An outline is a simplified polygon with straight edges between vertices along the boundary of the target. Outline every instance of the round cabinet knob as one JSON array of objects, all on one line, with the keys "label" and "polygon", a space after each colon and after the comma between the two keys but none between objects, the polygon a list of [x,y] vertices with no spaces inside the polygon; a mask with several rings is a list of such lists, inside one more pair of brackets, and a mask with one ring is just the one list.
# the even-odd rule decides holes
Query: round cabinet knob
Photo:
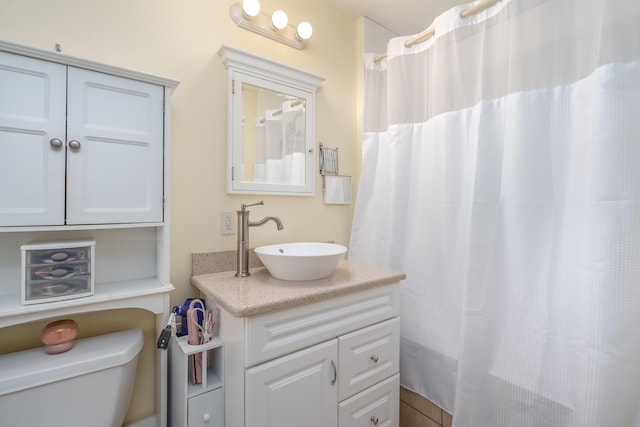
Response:
[{"label": "round cabinet knob", "polygon": [[379,359],[377,355],[373,354],[372,354],[370,358],[374,363],[377,363]]},{"label": "round cabinet knob", "polygon": [[373,425],[378,425],[379,421],[378,417],[372,416],[370,420]]},{"label": "round cabinet knob", "polygon": [[207,423],[210,421],[211,417],[209,413],[205,413],[203,416],[203,420],[206,424]]},{"label": "round cabinet knob", "polygon": [[55,149],[57,150],[62,148],[63,146],[63,141],[57,138],[54,138],[50,140],[50,146]]},{"label": "round cabinet knob", "polygon": [[78,151],[81,147],[81,145],[79,141],[75,140],[70,140],[68,143],[68,145],[71,150]]}]

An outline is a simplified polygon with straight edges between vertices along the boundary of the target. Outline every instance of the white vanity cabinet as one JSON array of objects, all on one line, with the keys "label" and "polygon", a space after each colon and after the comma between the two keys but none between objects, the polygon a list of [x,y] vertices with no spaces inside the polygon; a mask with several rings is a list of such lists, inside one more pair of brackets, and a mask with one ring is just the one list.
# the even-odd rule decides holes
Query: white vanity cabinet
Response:
[{"label": "white vanity cabinet", "polygon": [[39,226],[157,222],[163,222],[163,112],[164,86],[6,52],[0,52],[0,182],[0,226]]},{"label": "white vanity cabinet", "polygon": [[301,426],[324,427],[379,426],[398,427],[399,409],[399,300],[397,284],[390,284],[309,304],[250,317],[238,318],[222,310],[220,335],[225,342],[226,356],[226,425],[250,427],[297,427]]}]

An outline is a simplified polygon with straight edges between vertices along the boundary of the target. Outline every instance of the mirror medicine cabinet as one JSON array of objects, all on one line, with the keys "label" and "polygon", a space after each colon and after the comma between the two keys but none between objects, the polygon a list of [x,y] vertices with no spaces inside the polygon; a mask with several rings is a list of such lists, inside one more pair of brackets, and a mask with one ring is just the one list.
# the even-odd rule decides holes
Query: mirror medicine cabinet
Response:
[{"label": "mirror medicine cabinet", "polygon": [[315,92],[324,79],[318,76],[224,45],[218,51],[227,70],[228,81],[227,128],[227,193],[314,196]]}]

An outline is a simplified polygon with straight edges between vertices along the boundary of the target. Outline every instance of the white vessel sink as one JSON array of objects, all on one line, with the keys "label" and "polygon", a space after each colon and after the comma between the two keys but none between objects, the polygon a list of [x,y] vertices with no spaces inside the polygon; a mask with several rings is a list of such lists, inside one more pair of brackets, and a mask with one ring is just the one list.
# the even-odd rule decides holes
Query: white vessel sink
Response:
[{"label": "white vessel sink", "polygon": [[331,275],[339,262],[347,251],[346,247],[331,243],[309,242],[279,244],[259,247],[254,250],[271,275],[277,279],[293,281],[304,281],[320,279]]}]

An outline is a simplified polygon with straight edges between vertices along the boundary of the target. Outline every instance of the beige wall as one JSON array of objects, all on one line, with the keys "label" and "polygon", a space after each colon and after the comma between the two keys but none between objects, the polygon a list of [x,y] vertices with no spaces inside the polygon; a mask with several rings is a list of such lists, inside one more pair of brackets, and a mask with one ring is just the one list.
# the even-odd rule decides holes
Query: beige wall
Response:
[{"label": "beige wall", "polygon": [[[181,80],[172,100],[171,197],[171,278],[176,289],[171,298],[173,305],[196,293],[189,283],[192,252],[236,249],[235,235],[220,235],[221,212],[238,210],[240,204],[264,199],[265,206],[252,208],[252,217],[258,219],[265,215],[278,215],[286,227],[278,233],[272,223],[251,230],[251,246],[287,241],[332,240],[344,244],[348,243],[354,205],[323,205],[320,179],[317,175],[316,197],[233,196],[225,194],[226,118],[226,72],[217,53],[221,44],[226,44],[326,77],[317,95],[316,141],[340,150],[340,173],[356,177],[360,155],[357,110],[361,42],[359,35],[360,23],[319,0],[261,0],[263,10],[270,13],[279,8],[287,12],[292,23],[308,20],[312,23],[314,32],[306,50],[300,51],[237,27],[229,18],[229,8],[234,0],[108,0],[0,0],[0,39],[50,50],[58,43],[65,54]],[[23,328],[0,331],[3,342],[25,335]],[[86,316],[85,323],[106,321],[102,316]]]}]

